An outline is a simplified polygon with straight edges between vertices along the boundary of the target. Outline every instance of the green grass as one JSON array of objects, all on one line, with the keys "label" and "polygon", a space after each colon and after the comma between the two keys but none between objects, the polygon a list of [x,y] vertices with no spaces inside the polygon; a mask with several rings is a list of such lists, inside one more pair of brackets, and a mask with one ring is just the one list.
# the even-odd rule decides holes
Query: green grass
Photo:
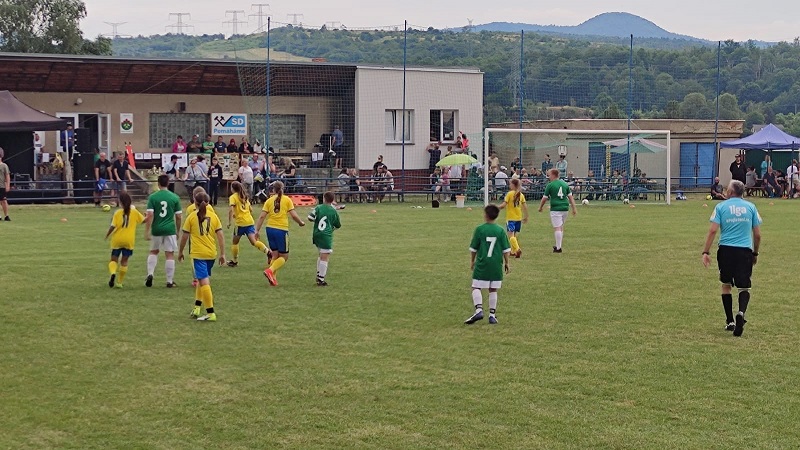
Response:
[{"label": "green grass", "polygon": [[155,288],[143,287],[146,242],[140,238],[124,290],[107,288],[107,246],[102,239],[111,215],[88,207],[12,207],[13,222],[0,224],[0,356],[0,448],[145,448],[149,449],[244,448],[797,448],[800,444],[798,304],[794,290],[798,249],[796,201],[757,202],[764,218],[763,241],[745,335],[738,339],[725,332],[715,271],[702,268],[700,254],[711,210],[700,199],[667,206],[585,205],[567,224],[563,255],[551,254],[552,234],[546,214],[534,213],[520,240],[524,250],[500,292],[498,326],[461,324],[471,312],[468,242],[474,227],[481,222],[480,210],[412,208],[407,204],[351,205],[342,214],[344,228],[337,232],[327,288],[314,287],[315,259],[308,229],[292,228],[292,256],[279,275],[280,287],[270,288],[261,274],[262,259],[253,248],[243,246],[239,268],[216,268],[212,280],[219,322],[199,323],[187,319],[193,299],[188,263],[179,265],[179,289],[164,289],[161,260]]}]

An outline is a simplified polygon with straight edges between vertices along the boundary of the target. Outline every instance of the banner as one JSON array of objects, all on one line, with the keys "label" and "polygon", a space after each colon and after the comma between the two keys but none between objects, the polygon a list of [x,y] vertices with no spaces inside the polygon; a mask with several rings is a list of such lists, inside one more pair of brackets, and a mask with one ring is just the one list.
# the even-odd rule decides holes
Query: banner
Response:
[{"label": "banner", "polygon": [[247,114],[241,113],[212,113],[211,118],[212,135],[239,135],[244,136],[248,135],[248,125]]},{"label": "banner", "polygon": [[134,134],[134,129],[133,114],[131,113],[120,113],[120,134]]}]

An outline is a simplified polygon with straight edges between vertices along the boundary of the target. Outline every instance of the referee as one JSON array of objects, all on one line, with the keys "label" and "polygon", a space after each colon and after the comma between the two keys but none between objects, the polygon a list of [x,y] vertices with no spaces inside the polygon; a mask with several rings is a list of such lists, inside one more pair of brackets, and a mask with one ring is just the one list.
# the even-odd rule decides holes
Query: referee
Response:
[{"label": "referee", "polygon": [[[745,322],[745,314],[750,298],[752,268],[756,264],[761,237],[760,228],[762,220],[755,206],[742,198],[746,186],[740,181],[732,179],[727,189],[727,199],[716,206],[710,220],[711,224],[706,239],[702,257],[704,266],[709,267],[711,260],[709,252],[718,230],[720,231],[719,247],[717,253],[717,260],[720,274],[722,301],[726,317],[726,331],[733,331],[734,336],[741,336]],[[732,290],[734,285],[738,290],[739,311],[734,320],[732,309],[733,305]]]}]

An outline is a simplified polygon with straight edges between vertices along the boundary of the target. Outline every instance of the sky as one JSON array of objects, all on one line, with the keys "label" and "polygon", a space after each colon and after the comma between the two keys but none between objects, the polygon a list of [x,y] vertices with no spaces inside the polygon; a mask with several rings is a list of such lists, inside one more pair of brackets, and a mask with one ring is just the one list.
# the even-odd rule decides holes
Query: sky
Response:
[{"label": "sky", "polygon": [[[84,0],[89,15],[80,25],[86,37],[94,38],[99,34],[110,34],[113,28],[104,22],[128,22],[118,27],[118,33],[124,35],[148,35],[165,33],[169,25],[177,22],[177,17],[170,17],[170,13],[191,13],[182,19],[195,27],[184,32],[198,34],[232,33],[232,25],[222,23],[233,19],[233,14],[226,15],[226,10],[241,10],[237,20],[249,22],[238,25],[240,33],[256,31],[258,19],[254,16],[246,17],[258,11],[252,3],[271,4],[263,8],[277,24],[298,22],[310,27],[345,25],[349,29],[402,26],[404,19],[415,27],[462,27],[471,19],[477,24],[500,21],[550,25],[575,25],[604,12],[627,12],[641,16],[672,32],[715,41],[730,39],[736,40],[791,41],[800,34],[800,0],[765,0],[758,2],[738,0],[674,0],[661,2],[646,0],[574,0],[567,2],[534,2],[530,0],[505,0],[499,4],[478,0],[440,1],[422,0],[383,1],[377,0],[296,0],[289,2],[271,2],[267,0],[128,0]],[[288,14],[303,14],[294,19]]]}]

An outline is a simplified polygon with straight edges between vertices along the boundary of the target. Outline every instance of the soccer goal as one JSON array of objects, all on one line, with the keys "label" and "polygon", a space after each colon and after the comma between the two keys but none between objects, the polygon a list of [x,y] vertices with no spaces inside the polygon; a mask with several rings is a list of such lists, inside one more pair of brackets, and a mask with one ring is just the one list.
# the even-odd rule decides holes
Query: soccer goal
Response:
[{"label": "soccer goal", "polygon": [[590,202],[653,203],[670,204],[671,194],[671,149],[670,132],[666,130],[618,130],[486,128],[484,132],[483,190],[484,204],[500,200],[507,190],[512,177],[519,176],[527,198],[540,199],[547,181],[542,169],[549,166],[560,169],[560,176],[570,184],[577,202],[586,200]]}]

